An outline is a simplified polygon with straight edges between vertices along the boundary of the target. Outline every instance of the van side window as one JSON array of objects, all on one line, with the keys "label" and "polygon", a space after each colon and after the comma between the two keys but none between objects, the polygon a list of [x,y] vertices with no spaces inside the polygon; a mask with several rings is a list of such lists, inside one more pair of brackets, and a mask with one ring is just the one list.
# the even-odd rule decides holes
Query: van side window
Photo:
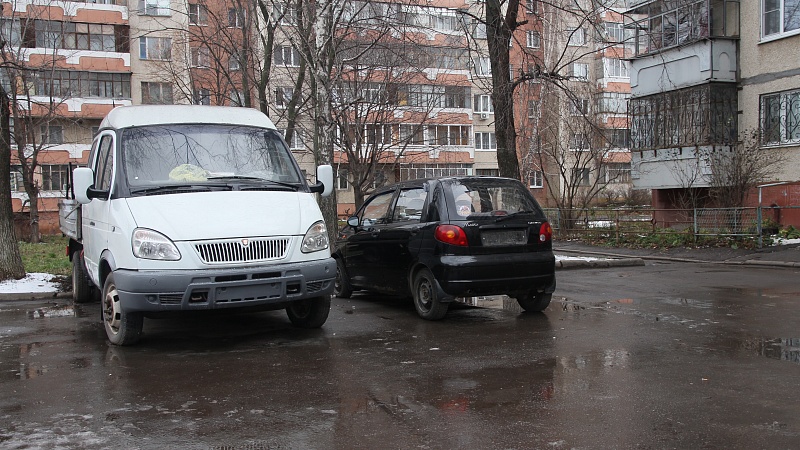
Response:
[{"label": "van side window", "polygon": [[399,195],[395,206],[392,219],[393,222],[419,222],[422,214],[426,196],[426,192],[420,187],[415,189],[410,189],[402,190]]},{"label": "van side window", "polygon": [[382,224],[386,223],[389,210],[389,205],[394,195],[394,191],[390,191],[374,197],[364,208],[360,220],[362,226],[369,226],[377,224]]},{"label": "van side window", "polygon": [[111,136],[107,135],[102,137],[100,142],[97,163],[95,169],[95,189],[103,191],[110,191],[111,185],[111,180],[113,172],[113,149]]}]

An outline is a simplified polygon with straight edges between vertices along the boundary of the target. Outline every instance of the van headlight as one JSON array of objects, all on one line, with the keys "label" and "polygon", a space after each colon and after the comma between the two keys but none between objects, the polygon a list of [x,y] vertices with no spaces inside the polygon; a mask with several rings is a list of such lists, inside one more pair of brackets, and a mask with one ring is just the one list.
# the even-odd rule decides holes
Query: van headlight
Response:
[{"label": "van headlight", "polygon": [[142,228],[138,228],[134,230],[132,237],[132,247],[133,253],[137,258],[157,260],[167,260],[172,261],[181,259],[181,255],[174,243],[168,238],[162,234],[153,230]]},{"label": "van headlight", "polygon": [[322,221],[318,221],[311,226],[304,236],[302,241],[301,250],[304,253],[309,253],[327,249],[329,245],[327,230],[325,223]]}]

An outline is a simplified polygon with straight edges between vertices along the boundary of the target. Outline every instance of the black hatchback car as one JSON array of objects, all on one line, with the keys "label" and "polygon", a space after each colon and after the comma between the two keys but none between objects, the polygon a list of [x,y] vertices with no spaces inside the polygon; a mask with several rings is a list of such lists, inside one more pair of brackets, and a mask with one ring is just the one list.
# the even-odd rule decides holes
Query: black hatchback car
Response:
[{"label": "black hatchback car", "polygon": [[494,177],[455,177],[407,181],[375,191],[340,232],[334,257],[338,263],[334,294],[347,299],[355,289],[412,297],[417,311],[424,319],[437,320],[444,317],[451,302],[459,297],[505,294],[516,299],[525,311],[542,311],[549,305],[555,286],[555,259],[552,249],[552,229],[539,205],[525,186],[518,180]]}]

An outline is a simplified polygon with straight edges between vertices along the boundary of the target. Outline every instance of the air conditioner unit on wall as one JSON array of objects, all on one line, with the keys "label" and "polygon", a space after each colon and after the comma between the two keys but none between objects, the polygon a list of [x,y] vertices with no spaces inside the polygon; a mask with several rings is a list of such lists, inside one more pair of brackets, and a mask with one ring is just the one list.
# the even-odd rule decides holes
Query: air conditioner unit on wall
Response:
[{"label": "air conditioner unit on wall", "polygon": [[481,113],[479,118],[484,120],[488,118],[488,114],[486,113]]}]

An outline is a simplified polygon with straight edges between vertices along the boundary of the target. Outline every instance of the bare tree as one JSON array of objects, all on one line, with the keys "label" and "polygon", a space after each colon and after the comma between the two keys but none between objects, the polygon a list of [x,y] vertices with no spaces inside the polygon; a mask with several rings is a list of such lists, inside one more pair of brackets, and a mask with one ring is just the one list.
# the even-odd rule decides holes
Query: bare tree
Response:
[{"label": "bare tree", "polygon": [[[4,169],[0,175],[0,280],[19,279],[25,277],[25,272],[19,249],[18,241],[14,231],[11,195],[10,171]],[[10,121],[10,99],[4,85],[0,83],[0,167],[10,167],[12,149],[9,125]],[[5,47],[6,41],[0,36],[0,49]]]}]

